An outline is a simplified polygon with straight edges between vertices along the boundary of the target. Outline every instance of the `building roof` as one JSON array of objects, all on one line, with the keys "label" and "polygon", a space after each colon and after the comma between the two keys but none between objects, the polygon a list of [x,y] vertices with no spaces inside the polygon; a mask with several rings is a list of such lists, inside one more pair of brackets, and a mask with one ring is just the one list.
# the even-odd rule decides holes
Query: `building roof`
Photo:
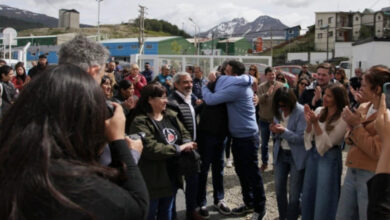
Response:
[{"label": "building roof", "polygon": [[290,27],[283,29],[286,30],[295,29],[296,28],[301,29],[301,26],[299,25],[291,27]]},{"label": "building roof", "polygon": [[233,43],[238,41],[244,39],[244,37],[230,37],[232,38],[228,38],[224,40],[218,41],[220,43]]},{"label": "building roof", "polygon": [[[120,38],[116,39],[111,39],[100,41],[102,43],[138,43],[138,38]],[[145,42],[159,42],[167,40],[169,40],[177,38],[182,38],[179,36],[171,36],[167,37],[147,37],[145,38]]]},{"label": "building roof", "polygon": [[[272,40],[285,40],[285,36],[274,36],[273,35]],[[262,40],[271,40],[271,37],[262,37]]]},{"label": "building roof", "polygon": [[[202,43],[208,42],[214,40],[211,38],[197,38],[197,42]],[[191,43],[194,43],[194,38],[187,38],[186,40]]]},{"label": "building roof", "polygon": [[72,12],[80,14],[79,13],[77,10],[73,9],[60,9],[60,11],[68,12]]}]

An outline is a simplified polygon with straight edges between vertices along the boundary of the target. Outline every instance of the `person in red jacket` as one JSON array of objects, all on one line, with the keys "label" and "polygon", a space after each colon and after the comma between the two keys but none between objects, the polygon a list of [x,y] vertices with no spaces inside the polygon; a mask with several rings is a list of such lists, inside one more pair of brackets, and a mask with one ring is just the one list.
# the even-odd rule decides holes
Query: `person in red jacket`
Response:
[{"label": "person in red jacket", "polygon": [[130,75],[125,78],[127,80],[131,81],[134,86],[135,92],[134,90],[134,94],[138,97],[140,97],[141,91],[143,87],[147,85],[147,81],[145,77],[141,74],[140,73],[139,68],[137,64],[132,64],[130,68]]}]

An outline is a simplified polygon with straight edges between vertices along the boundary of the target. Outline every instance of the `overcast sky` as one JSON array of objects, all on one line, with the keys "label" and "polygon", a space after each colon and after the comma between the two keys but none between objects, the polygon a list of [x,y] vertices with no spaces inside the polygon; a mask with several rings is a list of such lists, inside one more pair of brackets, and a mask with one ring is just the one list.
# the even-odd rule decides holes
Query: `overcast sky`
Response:
[{"label": "overcast sky", "polygon": [[[197,0],[193,1],[183,0],[103,0],[101,3],[101,14],[100,19],[102,24],[114,24],[127,21],[138,17],[138,5],[142,5],[148,7],[146,17],[151,18],[163,19],[175,24],[180,28],[184,28],[188,32],[192,34],[194,31],[194,26],[188,19],[189,16],[200,27],[201,33],[224,21],[228,21],[234,18],[243,17],[248,21],[252,21],[261,15],[267,15],[279,19],[288,26],[300,25],[304,29],[308,26],[314,24],[314,12],[323,11],[362,11],[366,8],[371,8],[375,10],[390,6],[390,0],[256,0]],[[4,4],[9,6],[44,14],[58,18],[58,11],[60,8],[71,9],[77,9],[80,13],[80,22],[85,24],[96,25],[97,23],[98,5],[97,0],[0,0],[0,4]]]}]

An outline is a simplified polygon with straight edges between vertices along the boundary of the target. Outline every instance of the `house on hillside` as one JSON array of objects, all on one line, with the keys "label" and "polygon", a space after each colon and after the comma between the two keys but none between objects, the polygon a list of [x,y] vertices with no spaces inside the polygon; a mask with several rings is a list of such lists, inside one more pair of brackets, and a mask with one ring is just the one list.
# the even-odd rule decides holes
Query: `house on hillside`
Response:
[{"label": "house on hillside", "polygon": [[334,50],[336,42],[348,42],[352,41],[352,18],[353,12],[315,12],[315,49],[321,51],[326,51],[326,50],[330,51]]},{"label": "house on hillside", "polygon": [[364,34],[360,32],[373,32],[374,28],[374,11],[370,9],[366,9],[362,12],[357,12],[353,14],[353,24],[352,28],[353,32],[353,40],[355,41],[359,40],[360,37],[365,37],[360,35],[362,34],[363,36]]},{"label": "house on hillside", "polygon": [[244,55],[248,54],[248,50],[252,50],[253,47],[251,43],[244,37],[233,37],[218,41],[217,45],[217,49],[221,49],[222,55]]},{"label": "house on hillside", "polygon": [[301,26],[299,25],[296,26],[284,29],[285,31],[285,40],[287,41],[291,39],[293,39],[299,36],[300,34]]},{"label": "house on hillside", "polygon": [[383,8],[383,9],[375,13],[375,36],[378,38],[390,38],[390,7],[386,7],[388,8]]}]

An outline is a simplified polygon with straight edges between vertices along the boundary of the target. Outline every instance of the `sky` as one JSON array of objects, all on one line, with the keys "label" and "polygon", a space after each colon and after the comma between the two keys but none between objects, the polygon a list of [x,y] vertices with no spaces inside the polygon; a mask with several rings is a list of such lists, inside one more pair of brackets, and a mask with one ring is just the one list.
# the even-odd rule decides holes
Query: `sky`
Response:
[{"label": "sky", "polygon": [[[194,1],[182,0],[102,0],[100,14],[100,24],[117,24],[122,22],[126,22],[137,17],[139,13],[139,5],[147,7],[146,13],[146,18],[162,19],[171,22],[191,34],[194,33],[195,25],[189,21],[189,16],[199,28],[201,32],[206,31],[222,22],[231,20],[234,18],[242,17],[250,22],[262,15],[267,15],[278,19],[287,26],[301,25],[302,29],[314,24],[315,12],[334,11],[362,11],[366,8],[370,8],[376,11],[384,7],[390,7],[390,0],[256,0],[198,0]],[[69,9],[77,9],[80,13],[80,23],[93,25],[97,25],[98,11],[98,4],[97,0],[0,0],[0,4],[4,4],[13,7],[38,13],[42,13],[54,17],[58,18],[58,10],[62,8]]]}]

